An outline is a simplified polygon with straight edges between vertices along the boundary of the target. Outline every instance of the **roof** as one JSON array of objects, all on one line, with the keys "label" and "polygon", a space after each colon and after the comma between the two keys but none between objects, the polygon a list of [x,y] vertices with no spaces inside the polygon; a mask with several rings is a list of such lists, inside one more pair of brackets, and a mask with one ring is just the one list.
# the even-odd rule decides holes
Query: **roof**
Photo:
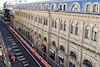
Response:
[{"label": "roof", "polygon": [[[66,4],[67,6],[67,12],[71,12],[70,11],[72,4],[76,2],[77,3],[80,5],[80,10],[81,8],[80,12],[84,12],[85,8],[85,6],[88,2],[89,3],[92,5],[95,3],[98,3],[100,6],[100,0],[59,0],[61,1],[56,0],[54,1],[48,1],[34,2],[28,3],[18,4],[14,6],[19,6],[20,9],[20,6],[30,6],[34,5],[32,6],[37,5],[38,7],[41,3],[42,7],[42,10],[44,5],[44,4],[48,4],[49,8],[48,10],[51,10],[51,5],[54,4],[55,4],[57,8],[59,8],[59,4]],[[100,13],[100,12],[99,11],[99,13]]]}]

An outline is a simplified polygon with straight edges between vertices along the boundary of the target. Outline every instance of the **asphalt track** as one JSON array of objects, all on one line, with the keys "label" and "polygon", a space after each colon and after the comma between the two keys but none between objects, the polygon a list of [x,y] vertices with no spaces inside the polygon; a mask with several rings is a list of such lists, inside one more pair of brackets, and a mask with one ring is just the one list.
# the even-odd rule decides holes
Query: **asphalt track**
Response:
[{"label": "asphalt track", "polygon": [[11,31],[7,28],[5,24],[4,25],[2,21],[0,21],[0,30],[2,34],[4,41],[4,42],[6,46],[6,48],[11,48],[11,51],[8,52],[9,56],[11,53],[15,53],[16,54],[18,59],[18,63],[16,63],[12,64],[12,67],[46,67],[40,62],[42,61],[39,61],[36,57],[35,55],[34,57],[34,53],[33,55],[29,49],[27,49],[27,48],[15,35],[11,33]]}]

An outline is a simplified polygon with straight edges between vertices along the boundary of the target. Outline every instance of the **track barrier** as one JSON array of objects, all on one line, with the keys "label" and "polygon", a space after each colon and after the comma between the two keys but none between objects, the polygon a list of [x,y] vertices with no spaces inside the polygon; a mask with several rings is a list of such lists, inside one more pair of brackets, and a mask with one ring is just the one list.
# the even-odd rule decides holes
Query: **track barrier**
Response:
[{"label": "track barrier", "polygon": [[[10,26],[8,24],[8,26],[15,34],[27,47],[28,49],[29,47],[29,49],[41,62],[47,67],[52,67],[39,55],[38,54],[36,51],[36,49],[32,50],[34,49],[30,46],[28,44],[16,31]],[[34,45],[33,43],[32,45]]]}]

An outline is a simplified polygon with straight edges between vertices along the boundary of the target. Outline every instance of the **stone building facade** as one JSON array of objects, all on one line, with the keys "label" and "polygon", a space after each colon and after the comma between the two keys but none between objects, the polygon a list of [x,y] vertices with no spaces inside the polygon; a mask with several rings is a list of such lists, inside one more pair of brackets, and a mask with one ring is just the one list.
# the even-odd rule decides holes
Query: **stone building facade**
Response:
[{"label": "stone building facade", "polygon": [[63,1],[57,2],[59,1],[52,2],[48,1],[39,3],[39,2],[32,3],[28,3],[15,5],[15,12],[14,27],[17,29],[29,39],[33,42],[34,46],[35,45],[42,50],[56,62],[62,67],[100,67],[100,14],[99,16],[100,12],[100,1],[98,0],[92,1],[94,0],[84,1],[80,0],[76,1],[77,0],[73,1],[69,0],[71,1]]}]

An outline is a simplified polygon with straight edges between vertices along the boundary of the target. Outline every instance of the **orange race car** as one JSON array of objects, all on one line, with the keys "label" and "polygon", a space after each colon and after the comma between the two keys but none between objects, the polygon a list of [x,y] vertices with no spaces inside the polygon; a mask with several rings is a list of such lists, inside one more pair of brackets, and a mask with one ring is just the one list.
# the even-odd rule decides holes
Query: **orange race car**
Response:
[{"label": "orange race car", "polygon": [[11,53],[10,57],[9,55],[10,61],[11,63],[15,63],[18,62],[16,55],[13,53]]}]

